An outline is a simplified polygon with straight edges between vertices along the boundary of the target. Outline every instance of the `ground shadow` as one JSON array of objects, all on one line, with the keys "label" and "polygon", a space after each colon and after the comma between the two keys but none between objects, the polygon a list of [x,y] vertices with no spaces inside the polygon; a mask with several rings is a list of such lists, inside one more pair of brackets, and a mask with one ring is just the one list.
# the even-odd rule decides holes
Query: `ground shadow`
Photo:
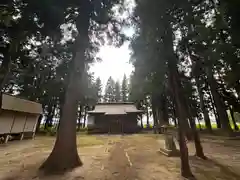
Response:
[{"label": "ground shadow", "polygon": [[236,180],[240,179],[240,175],[228,166],[224,164],[222,164],[218,162],[214,159],[203,160],[198,158],[194,156],[189,157],[191,165],[193,171],[196,176],[197,179],[201,179],[213,180],[217,179],[222,180],[230,179],[232,180]]}]

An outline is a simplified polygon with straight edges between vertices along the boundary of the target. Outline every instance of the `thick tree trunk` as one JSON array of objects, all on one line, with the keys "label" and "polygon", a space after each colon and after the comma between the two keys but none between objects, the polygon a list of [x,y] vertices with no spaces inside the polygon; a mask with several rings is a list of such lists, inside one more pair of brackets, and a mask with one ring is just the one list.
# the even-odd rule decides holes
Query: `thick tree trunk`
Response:
[{"label": "thick tree trunk", "polygon": [[175,99],[178,113],[179,119],[179,123],[178,121],[179,126],[178,130],[179,140],[180,153],[181,161],[181,173],[183,177],[188,178],[193,177],[193,175],[190,168],[189,161],[187,144],[186,144],[184,132],[187,132],[183,129],[185,129],[186,123],[183,123],[187,121],[186,116],[185,114],[184,116],[184,107],[182,103],[180,84],[179,80],[178,80],[176,75],[176,71],[175,71],[172,78],[173,84],[172,88],[175,95]]},{"label": "thick tree trunk", "polygon": [[[186,178],[190,178],[194,177],[191,171],[189,163],[188,149],[186,143],[185,138],[186,128],[189,127],[186,114],[184,114],[183,104],[182,103],[182,99],[183,93],[181,83],[179,77],[178,69],[177,67],[178,61],[174,52],[173,47],[173,33],[171,25],[169,23],[166,28],[165,33],[166,31],[163,41],[165,49],[165,57],[168,61],[169,77],[170,86],[174,101],[176,105],[177,110],[176,112],[179,119],[178,123],[179,127],[178,129],[179,139],[180,152],[181,162],[181,175]],[[166,22],[168,21],[166,18]]]},{"label": "thick tree trunk", "polygon": [[219,119],[221,123],[223,129],[228,133],[232,133],[232,129],[230,125],[226,109],[224,102],[223,102],[219,93],[217,89],[218,89],[216,81],[213,76],[212,70],[208,68],[207,70],[209,83],[210,89],[215,103]]},{"label": "thick tree trunk", "polygon": [[[68,170],[70,170],[78,166],[82,165],[82,163],[79,158],[77,150],[76,141],[76,121],[75,121],[77,113],[77,108],[78,102],[76,96],[77,98],[78,93],[74,88],[73,82],[71,82],[67,91],[65,98],[65,103],[63,107],[63,112],[60,121],[59,127],[55,144],[53,149],[51,153],[47,159],[42,165],[40,168],[41,169],[46,173],[59,173],[64,172]],[[61,159],[61,161],[58,160]]]},{"label": "thick tree trunk", "polygon": [[182,94],[181,86],[180,82],[178,78],[178,74],[177,69],[176,67],[170,67],[171,78],[170,79],[171,83],[171,87],[172,91],[174,94],[174,100],[176,104],[178,117],[179,117],[178,125],[179,125],[178,131],[179,139],[180,152],[181,162],[181,175],[186,178],[190,178],[194,176],[193,175],[190,168],[189,161],[188,149],[186,143],[185,138],[187,117],[184,108],[183,99],[181,98]]},{"label": "thick tree trunk", "polygon": [[200,99],[200,106],[203,113],[204,119],[206,126],[206,127],[209,132],[212,132],[212,128],[210,119],[207,108],[206,107],[204,102],[203,93],[200,87],[200,83],[198,78],[196,78],[196,82],[197,86]]},{"label": "thick tree trunk", "polygon": [[70,77],[68,86],[66,91],[62,114],[60,121],[59,127],[55,144],[51,153],[47,159],[40,168],[42,170],[46,173],[52,174],[57,173],[62,173],[66,171],[70,170],[78,166],[83,165],[78,155],[77,149],[76,136],[76,122],[77,112],[79,97],[79,79],[81,79],[83,73],[85,68],[85,50],[88,46],[89,39],[88,35],[89,21],[90,12],[88,12],[91,8],[85,6],[91,5],[86,3],[84,7],[83,5],[79,10],[82,14],[81,16],[78,16],[77,23],[77,28],[79,33],[76,39],[74,47],[75,47],[75,53],[73,57],[73,69],[70,73]]}]

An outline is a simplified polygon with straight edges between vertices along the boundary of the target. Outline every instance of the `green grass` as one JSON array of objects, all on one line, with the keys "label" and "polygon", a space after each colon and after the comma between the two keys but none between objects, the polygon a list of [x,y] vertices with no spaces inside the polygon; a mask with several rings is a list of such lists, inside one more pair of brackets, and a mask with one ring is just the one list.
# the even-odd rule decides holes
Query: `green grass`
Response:
[{"label": "green grass", "polygon": [[[218,129],[217,126],[217,124],[211,124],[212,129]],[[201,124],[201,128],[204,129],[206,129],[206,125],[205,124]],[[200,129],[200,125],[198,124],[196,124],[196,126],[199,130]],[[232,129],[234,129],[234,126],[232,122],[231,125]],[[240,128],[240,124],[238,124],[239,130]]]}]

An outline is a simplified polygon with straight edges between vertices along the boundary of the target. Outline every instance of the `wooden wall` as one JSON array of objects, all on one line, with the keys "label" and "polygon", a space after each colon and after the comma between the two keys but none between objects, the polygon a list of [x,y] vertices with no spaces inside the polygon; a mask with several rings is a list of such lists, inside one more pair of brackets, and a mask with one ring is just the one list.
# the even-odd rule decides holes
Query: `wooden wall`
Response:
[{"label": "wooden wall", "polygon": [[5,110],[1,110],[3,111],[0,114],[0,134],[10,134],[26,132],[35,132],[36,125],[39,114],[32,114],[21,112],[17,112]]},{"label": "wooden wall", "polygon": [[108,133],[110,130],[110,133],[123,133],[121,132],[127,133],[131,133],[138,132],[139,128],[137,122],[137,115],[135,114],[129,114],[125,115],[94,115],[94,120],[95,124],[90,127],[93,128],[93,127],[100,133]]}]

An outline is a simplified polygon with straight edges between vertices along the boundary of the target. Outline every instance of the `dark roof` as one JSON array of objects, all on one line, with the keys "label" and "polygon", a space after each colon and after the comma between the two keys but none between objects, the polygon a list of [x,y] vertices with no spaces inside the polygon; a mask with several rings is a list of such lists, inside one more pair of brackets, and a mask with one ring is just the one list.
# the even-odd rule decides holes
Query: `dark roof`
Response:
[{"label": "dark roof", "polygon": [[88,111],[88,113],[102,113],[106,115],[121,115],[131,113],[139,113],[143,112],[142,110],[138,110],[135,105],[136,104],[128,102],[126,103],[118,102],[116,103],[100,103],[96,105],[94,110],[92,111]]}]

